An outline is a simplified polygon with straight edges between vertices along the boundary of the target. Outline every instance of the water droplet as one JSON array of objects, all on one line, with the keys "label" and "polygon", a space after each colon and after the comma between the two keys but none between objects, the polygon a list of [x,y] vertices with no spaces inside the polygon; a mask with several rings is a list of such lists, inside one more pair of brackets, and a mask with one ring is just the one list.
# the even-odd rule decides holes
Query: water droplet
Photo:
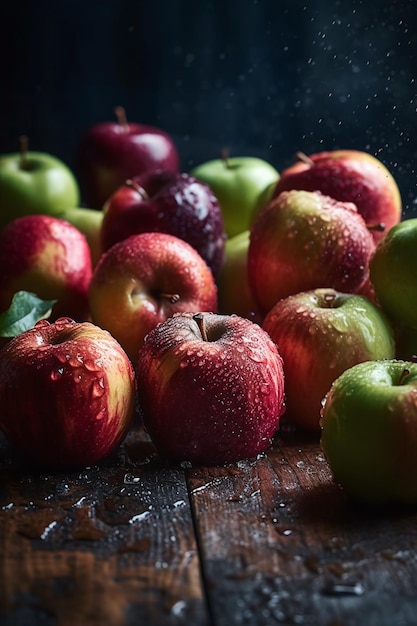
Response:
[{"label": "water droplet", "polygon": [[105,390],[103,377],[99,379],[94,379],[91,389],[91,394],[92,398],[98,398],[104,395]]},{"label": "water droplet", "polygon": [[365,590],[362,584],[358,582],[349,584],[350,583],[340,584],[342,583],[331,584],[325,587],[322,591],[322,595],[335,596],[344,596],[349,595],[360,596],[364,594]]},{"label": "water droplet", "polygon": [[59,380],[62,376],[64,373],[64,369],[65,368],[61,367],[51,371],[50,375],[50,379],[53,381]]}]

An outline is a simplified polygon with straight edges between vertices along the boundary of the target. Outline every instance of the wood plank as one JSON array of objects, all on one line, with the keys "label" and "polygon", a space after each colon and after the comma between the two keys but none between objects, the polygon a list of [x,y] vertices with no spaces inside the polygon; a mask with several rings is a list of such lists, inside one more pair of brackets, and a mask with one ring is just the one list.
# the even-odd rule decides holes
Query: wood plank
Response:
[{"label": "wood plank", "polygon": [[417,602],[417,563],[416,559],[417,529],[416,511],[387,508],[372,512],[351,502],[334,483],[317,439],[300,439],[288,434],[277,438],[271,451],[257,460],[241,462],[224,468],[197,468],[190,470],[188,478],[201,550],[204,573],[214,624],[218,626],[293,624],[306,624],[310,626],[414,626],[416,622]]},{"label": "wood plank", "polygon": [[199,561],[185,479],[183,470],[164,467],[143,435],[137,431],[130,436],[116,457],[101,465],[70,473],[40,473],[13,456],[3,439],[0,445],[0,624],[5,625],[48,625],[71,626],[75,624],[116,626],[146,623],[164,625],[184,623],[204,626],[208,624],[206,601],[201,582]]}]

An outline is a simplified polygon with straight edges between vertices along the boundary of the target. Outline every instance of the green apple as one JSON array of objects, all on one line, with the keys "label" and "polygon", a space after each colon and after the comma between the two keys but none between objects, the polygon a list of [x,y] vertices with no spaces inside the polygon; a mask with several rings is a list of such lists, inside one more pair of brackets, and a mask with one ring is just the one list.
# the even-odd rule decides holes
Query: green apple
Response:
[{"label": "green apple", "polygon": [[66,164],[54,156],[46,153],[27,150],[27,142],[21,137],[21,152],[0,155],[0,229],[13,219],[28,214],[47,214],[55,216],[67,207],[78,206],[80,201],[79,187],[75,176]]},{"label": "green apple", "polygon": [[260,158],[247,156],[231,157],[224,155],[223,158],[211,160],[197,166],[191,171],[191,175],[208,184],[217,198],[221,207],[227,235],[231,237],[242,232],[250,227],[254,212],[259,210],[260,197],[271,184],[275,185],[279,178],[279,173],[271,164]]},{"label": "green apple", "polygon": [[217,277],[218,297],[218,309],[221,314],[236,314],[242,317],[256,321],[260,320],[260,314],[249,287],[247,276],[247,253],[249,245],[249,230],[247,230],[231,238],[226,240],[224,260]]},{"label": "green apple", "polygon": [[57,216],[64,219],[73,225],[85,235],[90,248],[93,266],[95,266],[102,253],[101,238],[101,227],[104,215],[104,211],[81,207],[69,207],[63,211]]},{"label": "green apple", "polygon": [[389,317],[399,324],[408,327],[417,328],[417,218],[410,218],[404,220],[390,229],[379,243],[370,263],[370,278],[378,301]]},{"label": "green apple", "polygon": [[352,498],[371,504],[397,503],[408,504],[417,504],[417,364],[407,361],[388,359],[370,361],[358,364],[347,370],[334,382],[323,403],[321,423],[321,445],[335,480]]}]

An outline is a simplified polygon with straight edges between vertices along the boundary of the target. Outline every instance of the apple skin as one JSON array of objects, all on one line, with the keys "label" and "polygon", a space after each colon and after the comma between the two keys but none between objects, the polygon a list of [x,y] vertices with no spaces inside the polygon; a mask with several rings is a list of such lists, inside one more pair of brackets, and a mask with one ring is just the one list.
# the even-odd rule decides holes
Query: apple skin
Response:
[{"label": "apple skin", "polygon": [[80,199],[80,191],[74,175],[67,165],[57,158],[46,153],[32,151],[0,155],[0,229],[13,219],[28,214],[41,214],[58,215],[62,210],[72,206],[78,206]]},{"label": "apple skin", "polygon": [[277,345],[284,362],[286,403],[287,407],[286,419],[299,428],[313,432],[320,430],[320,415],[321,403],[332,383],[343,371],[357,363],[372,359],[395,358],[395,345],[393,331],[383,312],[366,298],[358,295],[341,293],[331,289],[317,289],[311,291],[293,295],[278,302],[266,316],[262,327]]},{"label": "apple skin", "polygon": [[269,447],[285,408],[282,360],[274,343],[258,325],[238,316],[224,316],[203,312],[175,314],[148,334],[139,354],[137,369],[138,396],[144,425],[161,457],[172,462],[188,462],[194,465],[217,465],[254,457]]},{"label": "apple skin", "polygon": [[58,217],[67,221],[80,230],[85,236],[90,248],[92,263],[95,266],[102,253],[101,238],[101,231],[104,213],[101,211],[85,207],[69,207],[60,213]]},{"label": "apple skin", "polygon": [[131,235],[146,232],[165,232],[183,239],[195,248],[216,274],[223,260],[225,240],[224,224],[219,204],[209,187],[188,174],[156,170],[128,180],[110,197],[103,207],[104,217],[101,232],[102,250],[106,250],[116,243]]},{"label": "apple skin", "polygon": [[217,311],[217,288],[211,270],[195,249],[182,239],[165,233],[152,232],[134,235],[116,244],[103,254],[94,270],[89,289],[89,302],[92,321],[112,333],[129,355],[134,364],[137,359],[137,354],[145,336],[160,322],[180,311]]},{"label": "apple skin", "polygon": [[27,291],[35,293],[43,300],[58,300],[52,309],[51,320],[64,316],[80,321],[88,320],[88,289],[92,274],[92,266],[90,249],[86,237],[74,226],[68,222],[56,217],[39,214],[18,217],[5,226],[0,232],[0,312],[4,312],[10,305],[14,294],[19,291]]},{"label": "apple skin", "polygon": [[250,289],[262,313],[266,314],[278,300],[293,294],[321,287],[330,287],[343,292],[356,292],[365,284],[369,276],[369,261],[375,249],[375,243],[362,217],[352,203],[342,203],[320,193],[300,190],[284,191],[261,211],[252,225],[248,253],[248,277]]},{"label": "apple skin", "polygon": [[278,196],[280,192],[295,189],[302,189],[308,191],[313,191],[317,190],[337,200],[345,202],[353,202],[368,225],[384,224],[385,230],[376,229],[372,231],[375,241],[378,242],[386,231],[401,220],[402,210],[402,202],[398,186],[394,178],[384,164],[371,154],[356,150],[345,149],[339,150],[319,152],[305,157],[282,171],[274,192],[274,197]]},{"label": "apple skin", "polygon": [[275,167],[266,161],[256,157],[243,156],[239,157],[230,157],[210,160],[195,167],[191,170],[191,175],[208,184],[217,198],[221,207],[227,235],[232,237],[248,229],[252,221],[255,210],[259,210],[259,204],[260,198],[271,185],[276,184],[279,178],[279,174]]},{"label": "apple skin", "polygon": [[399,360],[374,360],[358,364],[347,370],[335,380],[324,401],[321,422],[321,445],[336,482],[353,498],[369,505],[399,504],[417,505],[417,364]]},{"label": "apple skin", "polygon": [[386,313],[395,323],[412,328],[417,328],[417,283],[416,279],[417,273],[417,218],[410,218],[403,221],[391,228],[379,243],[370,263],[370,277],[377,300]]},{"label": "apple skin", "polygon": [[73,469],[99,462],[113,451],[126,436],[133,418],[136,388],[134,369],[129,359],[115,339],[110,334],[88,322],[76,323],[68,318],[60,318],[53,324],[43,319],[30,329],[10,340],[0,352],[0,428],[13,446],[38,465],[52,469]]},{"label": "apple skin", "polygon": [[249,319],[254,322],[261,323],[263,318],[253,297],[249,286],[247,272],[247,257],[248,253],[250,232],[247,230],[226,240],[224,259],[221,267],[216,278],[218,290],[218,312],[222,314],[236,314],[242,317]]},{"label": "apple skin", "polygon": [[83,134],[77,147],[75,158],[75,169],[81,188],[83,199],[87,206],[96,209],[101,209],[108,198],[127,179],[148,171],[159,169],[178,172],[180,161],[178,151],[171,136],[163,130],[152,126],[126,121],[122,107],[118,107],[116,111],[118,119],[113,122],[102,122],[94,125]]}]

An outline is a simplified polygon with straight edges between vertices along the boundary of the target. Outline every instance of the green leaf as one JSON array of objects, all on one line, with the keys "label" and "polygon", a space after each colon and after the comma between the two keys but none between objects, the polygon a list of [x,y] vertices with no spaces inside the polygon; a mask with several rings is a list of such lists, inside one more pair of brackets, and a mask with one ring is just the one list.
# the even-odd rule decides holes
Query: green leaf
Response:
[{"label": "green leaf", "polygon": [[9,309],[0,315],[0,337],[14,337],[33,327],[37,321],[49,317],[53,306],[57,300],[43,300],[33,293],[25,291],[18,291],[14,296]]}]

